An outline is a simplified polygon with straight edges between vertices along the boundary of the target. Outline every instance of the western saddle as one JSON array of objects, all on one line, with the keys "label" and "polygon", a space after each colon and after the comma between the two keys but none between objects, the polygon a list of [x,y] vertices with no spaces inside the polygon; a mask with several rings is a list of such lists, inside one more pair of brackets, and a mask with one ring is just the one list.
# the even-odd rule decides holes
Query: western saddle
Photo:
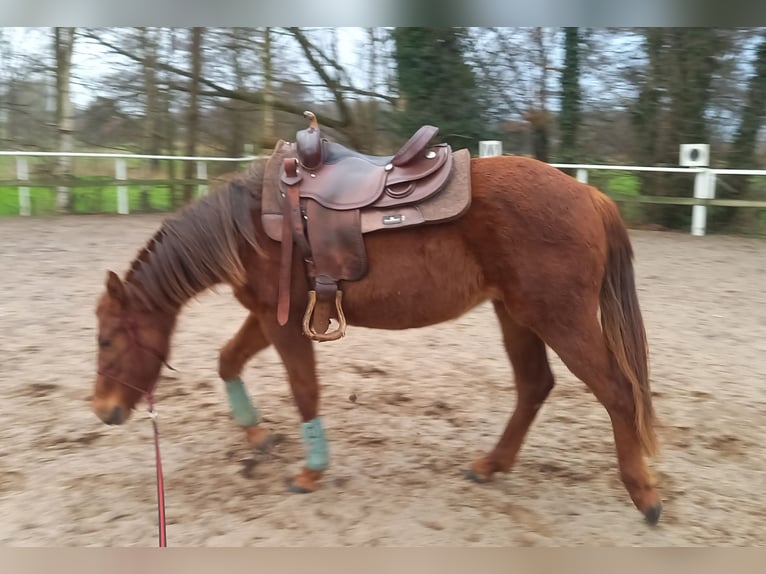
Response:
[{"label": "western saddle", "polygon": [[[322,137],[317,119],[312,112],[304,112],[310,126],[297,132],[294,144],[279,141],[266,167],[262,208],[262,219],[266,233],[281,244],[278,309],[277,317],[280,325],[286,324],[289,314],[294,245],[303,260],[310,285],[308,305],[303,318],[303,333],[317,342],[335,340],[344,336],[347,324],[342,305],[342,292],[338,286],[340,281],[358,281],[367,274],[368,264],[363,235],[369,232],[453,220],[461,216],[470,206],[470,156],[466,149],[454,153],[448,144],[429,145],[430,140],[438,133],[438,128],[424,124],[393,156],[375,156],[365,155]],[[332,317],[338,321],[338,328],[327,333]]]}]

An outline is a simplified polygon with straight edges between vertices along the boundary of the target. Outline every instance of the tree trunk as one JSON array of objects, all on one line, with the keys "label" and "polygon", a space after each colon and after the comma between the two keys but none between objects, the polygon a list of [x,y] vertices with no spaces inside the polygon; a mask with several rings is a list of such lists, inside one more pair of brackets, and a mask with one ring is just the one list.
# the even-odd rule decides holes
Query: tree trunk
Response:
[{"label": "tree trunk", "polygon": [[[234,157],[242,155],[246,137],[245,114],[241,111],[242,103],[230,98],[226,103],[227,116],[227,122],[229,126],[229,136],[226,142],[227,155]],[[244,91],[245,87],[245,72],[242,59],[243,46],[245,39],[243,28],[233,28],[230,33],[230,40],[232,64],[237,90]]]},{"label": "tree trunk", "polygon": [[[71,66],[75,32],[75,27],[55,27],[54,32],[54,46],[56,58],[56,124],[58,132],[58,147],[61,152],[73,152],[74,111],[71,99]],[[59,212],[68,212],[71,208],[70,188],[66,186],[58,186],[56,205]],[[61,156],[58,161],[57,178],[68,179],[72,177],[72,158],[67,156]]]},{"label": "tree trunk", "polygon": [[[143,124],[142,147],[144,153],[150,155],[159,155],[158,97],[156,63],[157,56],[155,39],[151,31],[146,28],[141,28],[141,47],[144,58],[142,70],[143,74],[145,98],[145,107]],[[141,210],[146,212],[151,210],[150,191],[147,186],[143,186],[141,193]],[[145,175],[147,179],[151,179],[152,174],[159,168],[159,160],[150,160],[146,165]]]},{"label": "tree trunk", "polygon": [[561,133],[561,147],[559,155],[562,162],[571,163],[579,160],[581,164],[584,160],[577,148],[577,134],[580,123],[581,97],[580,82],[579,47],[579,28],[568,27],[564,29],[565,39],[565,54],[564,69],[561,76],[562,94],[561,112],[559,121]]},{"label": "tree trunk", "polygon": [[467,55],[471,49],[470,38],[467,30],[459,28],[397,27],[392,34],[393,38],[400,109],[407,109],[390,114],[390,125],[400,138],[408,137],[424,124],[431,124],[440,127],[439,139],[457,148],[467,147],[475,154],[478,150],[478,143],[486,134],[486,112],[475,69],[469,64]]},{"label": "tree trunk", "polygon": [[[710,142],[709,126],[705,114],[710,103],[713,75],[717,68],[718,42],[719,31],[705,28],[670,29],[672,65],[668,85],[671,98],[669,122],[671,133],[667,139],[662,160],[667,163],[677,163],[679,145],[685,143]],[[683,206],[668,206],[659,213],[659,222],[671,228],[688,229],[691,222],[691,210]],[[691,178],[680,176],[676,174],[665,174],[663,189],[667,195],[689,195],[693,185]]]},{"label": "tree trunk", "polygon": [[539,160],[545,162],[549,161],[551,118],[547,106],[548,91],[547,87],[548,67],[547,49],[543,29],[538,27],[532,30],[532,38],[537,47],[538,65],[540,73],[537,97],[538,101],[536,106],[527,111],[524,117],[530,123],[531,145],[534,157]]},{"label": "tree trunk", "polygon": [[[633,117],[640,141],[644,144],[640,163],[644,165],[672,165],[677,163],[679,143],[704,143],[710,140],[705,115],[710,103],[712,80],[718,64],[718,58],[722,47],[719,30],[702,28],[665,28],[661,29],[649,29],[646,33],[649,69],[639,95]],[[685,174],[641,174],[642,192],[649,195],[676,196],[689,196],[693,181]],[[685,206],[647,205],[642,210],[651,222],[677,229],[687,228],[690,223],[690,210]]]},{"label": "tree trunk", "polygon": [[[186,121],[186,156],[196,156],[199,122],[199,98],[201,69],[202,65],[202,43],[204,27],[193,27],[191,34],[191,44],[190,51],[192,75],[189,85],[189,100]],[[185,161],[184,178],[188,180],[195,176],[195,161]],[[190,203],[194,196],[195,184],[184,184],[184,203]]]},{"label": "tree trunk", "polygon": [[[176,155],[176,144],[177,122],[173,115],[172,99],[175,95],[172,91],[173,74],[163,67],[158,60],[158,71],[161,88],[158,92],[161,109],[158,115],[159,135],[163,143],[164,154],[171,156]],[[170,159],[166,164],[168,182],[168,206],[172,209],[176,209],[182,205],[182,199],[176,179],[176,161]],[[176,45],[176,31],[172,28],[162,30],[162,34],[167,36],[165,40],[170,46],[170,54],[166,57],[171,58],[175,51]]]},{"label": "tree trunk", "polygon": [[532,153],[535,158],[546,163],[549,162],[549,154],[550,142],[549,137],[551,120],[549,112],[544,109],[534,109],[524,113],[524,118],[530,125],[530,132]]},{"label": "tree trunk", "polygon": [[263,151],[272,149],[276,142],[274,134],[275,129],[274,114],[273,70],[272,51],[272,33],[271,28],[266,27],[264,31],[263,54],[264,83],[263,124],[259,144],[259,148]]},{"label": "tree trunk", "polygon": [[[754,72],[749,81],[745,102],[736,136],[727,157],[727,168],[732,169],[757,169],[756,155],[757,137],[766,116],[766,34],[764,34],[758,47],[754,64]],[[724,228],[736,221],[742,229],[752,225],[755,210],[731,207],[716,208],[711,215],[711,226],[715,229]],[[742,199],[747,198],[750,190],[749,178],[741,176],[722,176],[726,184],[718,187],[720,198]]]},{"label": "tree trunk", "polygon": [[[368,128],[368,135],[366,140],[370,153],[378,153],[378,103],[376,99],[372,98],[368,101],[369,111],[367,124]],[[369,44],[369,76],[368,80],[370,92],[375,92],[377,83],[378,47],[378,40],[375,28],[369,28],[368,32]]]},{"label": "tree trunk", "polygon": [[[659,162],[658,154],[661,112],[662,83],[664,64],[663,60],[664,30],[660,28],[649,28],[645,34],[645,42],[648,59],[647,70],[637,98],[631,110],[631,119],[637,134],[638,150],[637,164],[641,165],[652,166]],[[653,172],[639,172],[638,176],[642,193],[647,195],[656,194],[661,185],[661,178],[662,174]],[[652,206],[645,206],[641,212],[646,219],[651,219]]]}]

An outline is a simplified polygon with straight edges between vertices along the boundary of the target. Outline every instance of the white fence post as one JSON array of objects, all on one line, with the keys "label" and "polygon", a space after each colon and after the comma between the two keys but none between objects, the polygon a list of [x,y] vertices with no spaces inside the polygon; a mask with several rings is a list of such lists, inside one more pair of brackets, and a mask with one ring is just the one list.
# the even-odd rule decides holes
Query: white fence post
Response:
[{"label": "white fence post", "polygon": [[576,179],[581,182],[587,184],[588,182],[588,172],[587,170],[582,168],[578,168],[576,172]]},{"label": "white fence post", "polygon": [[[18,188],[19,200],[19,212],[21,216],[31,216],[31,207],[30,188],[26,186],[21,186]],[[29,181],[29,176],[27,157],[16,157],[16,163],[17,179],[21,181]]]},{"label": "white fence post", "polygon": [[[128,191],[127,186],[122,185],[117,187],[117,213],[125,215],[129,214],[129,208]],[[123,181],[127,179],[127,175],[126,162],[124,158],[119,158],[115,160],[115,171],[116,179]]]},{"label": "white fence post", "polygon": [[502,155],[502,142],[498,140],[485,140],[479,142],[479,157],[485,157],[498,156]]},{"label": "white fence post", "polygon": [[[196,167],[197,179],[202,180],[208,180],[207,170],[207,166],[206,162],[202,161],[196,161]],[[208,185],[204,184],[198,184],[198,196],[206,195],[208,192]]]},{"label": "white fence post", "polygon": [[[695,177],[694,190],[694,198],[710,199],[714,198],[716,181],[715,174],[706,169],[697,173]],[[691,234],[694,236],[704,236],[706,229],[706,211],[707,209],[705,205],[694,205],[692,212]]]}]

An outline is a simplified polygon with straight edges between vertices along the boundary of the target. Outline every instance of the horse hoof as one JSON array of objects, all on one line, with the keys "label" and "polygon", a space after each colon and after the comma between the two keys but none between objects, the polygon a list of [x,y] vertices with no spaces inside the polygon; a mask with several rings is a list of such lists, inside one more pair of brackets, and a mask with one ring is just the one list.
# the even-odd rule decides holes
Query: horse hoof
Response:
[{"label": "horse hoof", "polygon": [[281,443],[284,439],[284,435],[279,433],[270,434],[262,441],[258,444],[254,444],[253,447],[258,452],[267,454],[271,451],[273,447]]},{"label": "horse hoof", "polygon": [[662,510],[662,503],[658,503],[651,506],[644,511],[644,515],[646,520],[649,525],[653,526],[657,524],[659,520]]},{"label": "horse hoof", "polygon": [[286,482],[289,491],[293,493],[300,494],[308,494],[314,492],[314,491],[308,488],[299,485],[295,483],[294,479],[287,479]]},{"label": "horse hoof", "polygon": [[464,477],[468,480],[478,484],[485,484],[491,481],[491,478],[482,475],[471,469],[463,471]]}]

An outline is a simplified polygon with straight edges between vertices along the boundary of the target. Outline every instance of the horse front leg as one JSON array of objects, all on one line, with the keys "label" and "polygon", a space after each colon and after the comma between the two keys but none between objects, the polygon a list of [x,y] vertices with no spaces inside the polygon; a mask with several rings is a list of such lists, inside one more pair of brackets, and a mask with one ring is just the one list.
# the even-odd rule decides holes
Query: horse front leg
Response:
[{"label": "horse front leg", "polygon": [[288,482],[289,490],[298,493],[314,492],[318,487],[318,481],[329,465],[328,445],[319,411],[319,387],[317,377],[313,344],[303,333],[299,321],[291,320],[284,326],[279,326],[274,315],[273,320],[264,320],[262,324],[267,337],[273,343],[285,366],[294,400],[301,418],[301,436],[306,449],[306,461],[300,473]]},{"label": "horse front leg", "polygon": [[270,343],[264,334],[257,315],[250,313],[238,331],[220,350],[219,355],[218,373],[225,384],[226,392],[232,415],[237,423],[244,429],[248,443],[260,450],[266,451],[275,443],[278,437],[272,433],[262,422],[262,417],[260,412],[250,399],[241,376],[242,371],[249,360],[260,351],[268,347]]}]

